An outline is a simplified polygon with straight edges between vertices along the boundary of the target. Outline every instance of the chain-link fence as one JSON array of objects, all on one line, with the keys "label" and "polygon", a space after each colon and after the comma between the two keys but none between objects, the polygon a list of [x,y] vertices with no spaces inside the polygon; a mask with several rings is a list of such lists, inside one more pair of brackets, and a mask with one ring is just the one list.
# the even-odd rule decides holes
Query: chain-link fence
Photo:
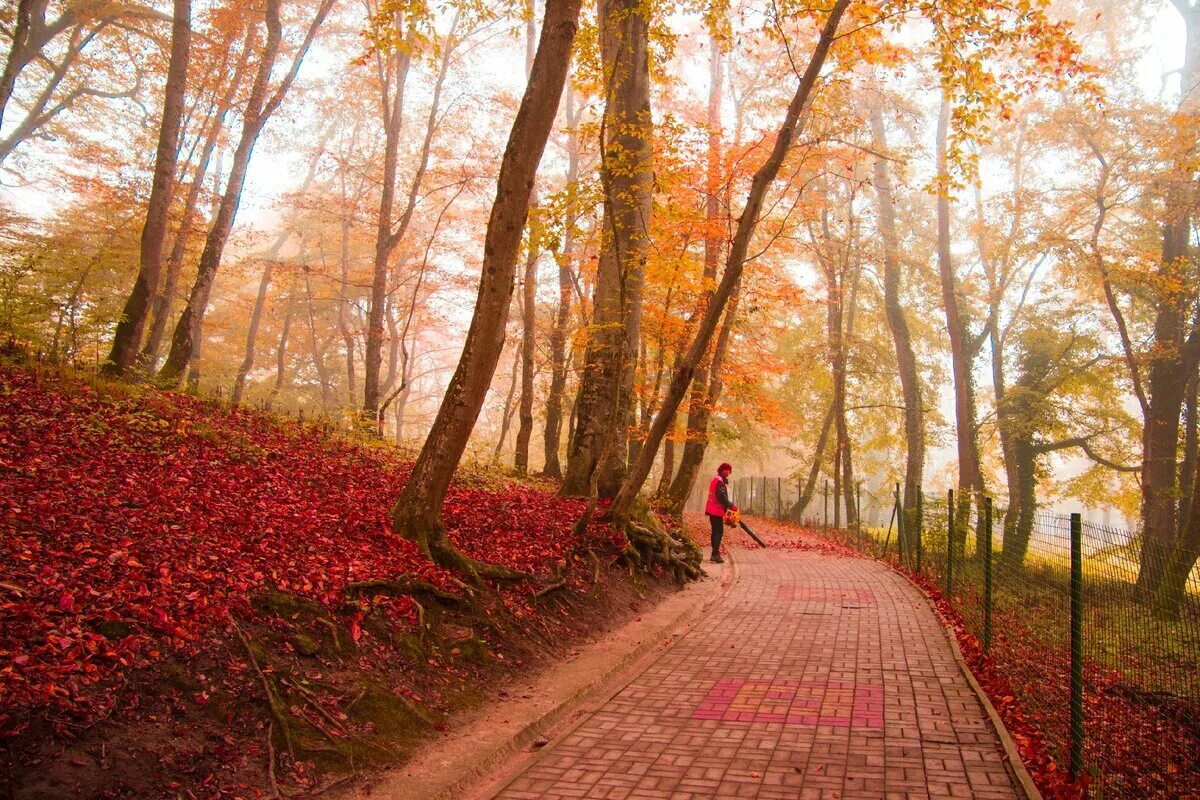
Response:
[{"label": "chain-link fence", "polygon": [[991,506],[991,498],[922,495],[920,503],[903,513],[896,495],[854,491],[850,509],[819,487],[801,511],[799,486],[789,495],[786,480],[756,477],[733,481],[733,498],[744,512],[808,524],[824,536],[926,578],[936,584],[993,661],[997,674],[1008,682],[1022,716],[1041,734],[1057,767],[1086,777],[1091,798],[1200,798],[1200,571],[1171,548],[1146,547],[1137,533],[1082,521],[1081,516]]}]

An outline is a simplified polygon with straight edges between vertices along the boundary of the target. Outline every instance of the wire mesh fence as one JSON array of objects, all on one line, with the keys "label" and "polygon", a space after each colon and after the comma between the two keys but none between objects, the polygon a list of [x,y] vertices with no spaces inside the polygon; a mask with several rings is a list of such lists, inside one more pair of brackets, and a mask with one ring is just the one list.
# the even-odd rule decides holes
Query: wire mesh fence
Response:
[{"label": "wire mesh fence", "polygon": [[753,477],[733,481],[732,496],[743,512],[808,524],[824,536],[934,582],[993,661],[997,674],[1006,681],[1024,718],[1040,733],[1057,767],[1084,777],[1090,798],[1200,798],[1200,570],[1183,546],[1152,548],[1135,532],[1084,521],[1080,516],[994,506],[989,498],[922,495],[914,507],[902,512],[899,494],[861,491],[836,500],[820,486],[801,509],[802,488],[780,479]]}]

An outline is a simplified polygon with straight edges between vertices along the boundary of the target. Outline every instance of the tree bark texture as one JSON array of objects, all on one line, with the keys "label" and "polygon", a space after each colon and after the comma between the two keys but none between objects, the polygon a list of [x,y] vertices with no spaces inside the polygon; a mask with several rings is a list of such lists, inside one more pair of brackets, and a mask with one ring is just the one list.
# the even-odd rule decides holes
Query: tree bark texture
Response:
[{"label": "tree bark texture", "polygon": [[461,555],[446,538],[442,517],[442,506],[449,483],[467,445],[503,349],[505,328],[513,291],[515,267],[534,179],[551,129],[566,77],[577,27],[580,0],[547,0],[537,54],[501,163],[496,192],[484,240],[484,254],[478,298],[460,360],[410,476],[391,514],[394,531],[413,540],[433,561],[477,578],[493,572]]},{"label": "tree bark texture", "polygon": [[593,305],[593,316],[577,404],[577,421],[562,489],[563,494],[589,495],[594,477],[599,497],[614,497],[626,472],[628,439],[640,332],[642,285],[649,242],[649,220],[653,186],[652,130],[649,73],[649,23],[647,7],[632,0],[600,0],[599,9],[603,71],[606,92],[602,136],[601,182],[604,196],[603,226]]},{"label": "tree bark texture", "polygon": [[104,367],[105,373],[124,378],[135,365],[153,300],[160,281],[163,250],[175,180],[177,156],[184,108],[191,39],[191,0],[174,0],[171,47],[150,196],[140,241],[138,274],[117,326],[111,350]]}]

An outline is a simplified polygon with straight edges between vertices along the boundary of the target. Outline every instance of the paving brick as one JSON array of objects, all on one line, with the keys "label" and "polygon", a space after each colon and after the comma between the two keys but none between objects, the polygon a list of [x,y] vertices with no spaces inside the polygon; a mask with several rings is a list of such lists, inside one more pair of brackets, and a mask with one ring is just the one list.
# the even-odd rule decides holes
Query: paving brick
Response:
[{"label": "paving brick", "polygon": [[495,797],[507,800],[542,798],[666,798],[686,800],[721,798],[877,800],[968,797],[1009,800],[1019,797],[1004,765],[999,744],[977,699],[960,672],[940,624],[918,592],[899,575],[870,560],[810,550],[737,550],[737,580],[718,604],[618,694],[545,752]]}]

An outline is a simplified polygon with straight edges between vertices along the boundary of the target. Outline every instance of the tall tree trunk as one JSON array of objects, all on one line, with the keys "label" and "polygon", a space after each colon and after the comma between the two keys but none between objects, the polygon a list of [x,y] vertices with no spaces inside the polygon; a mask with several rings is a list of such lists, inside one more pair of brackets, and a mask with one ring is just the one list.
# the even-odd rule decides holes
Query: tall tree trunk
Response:
[{"label": "tall tree trunk", "polygon": [[258,137],[269,118],[282,102],[294,79],[317,31],[330,10],[333,0],[323,0],[287,72],[273,94],[268,98],[269,79],[279,53],[282,36],[280,12],[281,0],[267,0],[265,19],[267,35],[254,81],[243,111],[242,131],[234,156],[228,181],[199,262],[198,273],[187,302],[175,329],[169,354],[157,377],[158,382],[165,387],[176,387],[195,354],[202,322],[207,308],[210,291],[235,219],[250,160]]},{"label": "tall tree trunk", "polygon": [[1185,55],[1181,75],[1181,91],[1176,136],[1185,137],[1189,145],[1178,153],[1166,180],[1161,257],[1157,271],[1156,308],[1152,352],[1147,371],[1147,403],[1143,433],[1142,506],[1143,533],[1138,588],[1149,595],[1158,591],[1178,537],[1177,510],[1181,492],[1178,485],[1179,427],[1189,379],[1200,356],[1200,313],[1195,320],[1187,320],[1188,309],[1197,302],[1191,262],[1192,204],[1195,172],[1195,145],[1194,116],[1200,109],[1200,8],[1187,3],[1174,3],[1184,18],[1186,32]]},{"label": "tall tree trunk", "polygon": [[602,136],[601,182],[604,196],[603,228],[593,305],[593,318],[577,404],[577,422],[562,490],[562,494],[589,494],[594,479],[600,497],[611,498],[617,493],[627,469],[627,448],[640,330],[642,285],[649,242],[649,222],[653,183],[652,127],[649,90],[649,9],[633,0],[601,0],[599,7],[602,63],[606,89]]},{"label": "tall tree trunk", "polygon": [[[706,394],[698,406],[689,408],[688,427],[679,466],[670,487],[667,507],[668,513],[677,516],[681,514],[692,492],[707,451],[709,422],[718,405],[723,387],[722,370],[731,345],[733,329],[736,323],[740,286],[740,281],[733,289],[717,338],[710,367]],[[675,366],[676,370],[681,359],[677,359]]]},{"label": "tall tree trunk", "polygon": [[[522,332],[521,353],[521,392],[519,406],[519,426],[516,441],[514,465],[518,473],[527,474],[529,463],[529,447],[533,426],[534,359],[535,353],[537,266],[539,254],[534,231],[530,227],[527,238],[527,249],[523,280]],[[536,48],[536,32],[535,17],[532,9],[526,25],[526,73],[528,81]],[[536,184],[531,190],[530,205],[531,213],[537,210],[537,191]]]},{"label": "tall tree trunk", "polygon": [[767,190],[777,176],[788,150],[798,131],[802,111],[807,107],[814,86],[850,0],[836,0],[822,29],[818,42],[792,99],[769,156],[754,174],[746,203],[729,249],[724,273],[686,354],[673,376],[664,401],[652,424],[646,445],[627,479],[610,506],[609,513],[618,521],[625,517],[649,474],[661,440],[687,391],[696,368],[707,349],[727,304],[741,278],[751,241],[764,203]]},{"label": "tall tree trunk", "polygon": [[[725,235],[725,216],[721,211],[720,196],[722,180],[721,113],[724,76],[722,44],[715,31],[710,31],[709,76],[709,91],[707,115],[708,139],[706,167],[704,260],[702,306],[707,307],[712,301],[712,286],[715,281]],[[708,425],[714,404],[709,402],[709,374],[716,376],[718,352],[714,350],[711,363],[701,363],[696,370],[689,395],[686,433],[678,471],[670,485],[667,507],[670,514],[679,515],[687,502],[702,464],[707,445]]]},{"label": "tall tree trunk", "polygon": [[349,302],[347,291],[349,280],[350,254],[350,235],[351,221],[348,217],[341,222],[340,261],[339,303],[337,317],[338,330],[342,340],[345,353],[347,381],[347,389],[350,405],[354,405],[356,401],[355,338],[348,321],[347,314]]},{"label": "tall tree trunk", "polygon": [[[925,439],[923,409],[920,381],[912,339],[901,298],[903,268],[900,261],[900,246],[896,228],[894,193],[888,161],[880,155],[874,160],[874,181],[883,255],[883,279],[885,315],[893,341],[904,406],[904,428],[906,451],[903,493],[904,524],[901,531],[917,531],[923,522],[919,519],[920,504],[918,498],[922,488],[925,456]],[[888,148],[882,111],[878,105],[871,105],[870,118],[874,146],[881,153],[886,153]]]},{"label": "tall tree trunk", "polygon": [[[518,473],[524,474],[528,471],[529,459],[529,446],[533,428],[534,373],[537,264],[538,254],[533,237],[529,237],[525,262],[522,311],[522,336],[520,352],[521,377],[520,381],[519,422],[515,450],[514,465]],[[531,209],[536,209],[536,197],[531,197]]]},{"label": "tall tree trunk", "polygon": [[383,172],[377,219],[371,291],[368,306],[364,369],[364,418],[374,424],[382,393],[381,384],[383,355],[384,319],[391,255],[400,239],[394,235],[394,207],[406,84],[415,45],[416,23],[409,19],[404,45],[395,47],[384,64],[385,55],[378,54],[382,121],[384,136]]},{"label": "tall tree trunk", "polygon": [[[977,444],[975,391],[973,375],[973,361],[978,348],[972,342],[965,314],[960,307],[957,296],[957,279],[951,253],[950,227],[951,221],[948,178],[947,147],[950,108],[949,99],[943,96],[937,126],[937,164],[939,187],[936,203],[937,217],[937,257],[945,317],[950,342],[955,396],[955,410],[958,475],[957,485],[961,496],[972,495],[977,506],[981,508],[984,489]],[[955,530],[965,537],[965,526],[970,503],[962,503],[958,509]]]},{"label": "tall tree trunk", "polygon": [[460,359],[432,426],[408,480],[392,512],[392,529],[411,540],[435,562],[461,571],[471,578],[506,572],[471,561],[456,550],[446,537],[441,509],[449,483],[467,445],[503,349],[505,328],[513,291],[515,267],[533,182],[553,123],[570,62],[581,0],[547,0],[540,40],[531,75],[514,122],[499,171],[497,190],[484,239],[484,257],[477,303]]},{"label": "tall tree trunk", "polygon": [[[191,234],[193,230],[209,166],[224,129],[226,116],[239,86],[252,49],[251,36],[246,36],[238,61],[231,74],[221,97],[214,103],[211,117],[202,136],[203,144],[183,206],[183,210],[168,259],[165,279],[155,295],[149,329],[139,357],[141,371],[148,374],[155,370],[175,294]],[[220,169],[220,156],[214,174],[214,196],[218,195]]]},{"label": "tall tree trunk", "polygon": [[577,205],[576,199],[579,168],[578,118],[573,91],[568,82],[565,101],[567,136],[566,215],[564,240],[561,253],[557,255],[559,297],[554,326],[550,336],[551,354],[551,381],[548,394],[544,436],[545,476],[557,479],[563,477],[559,454],[562,429],[562,412],[567,376],[567,363],[566,344],[570,313],[575,251],[575,229]]},{"label": "tall tree trunk", "polygon": [[163,249],[171,202],[173,198],[177,157],[185,96],[191,37],[191,0],[173,0],[172,40],[151,190],[141,236],[139,270],[131,293],[125,304],[104,369],[107,374],[120,377],[126,376],[134,366],[142,340],[153,297],[159,285]]}]

